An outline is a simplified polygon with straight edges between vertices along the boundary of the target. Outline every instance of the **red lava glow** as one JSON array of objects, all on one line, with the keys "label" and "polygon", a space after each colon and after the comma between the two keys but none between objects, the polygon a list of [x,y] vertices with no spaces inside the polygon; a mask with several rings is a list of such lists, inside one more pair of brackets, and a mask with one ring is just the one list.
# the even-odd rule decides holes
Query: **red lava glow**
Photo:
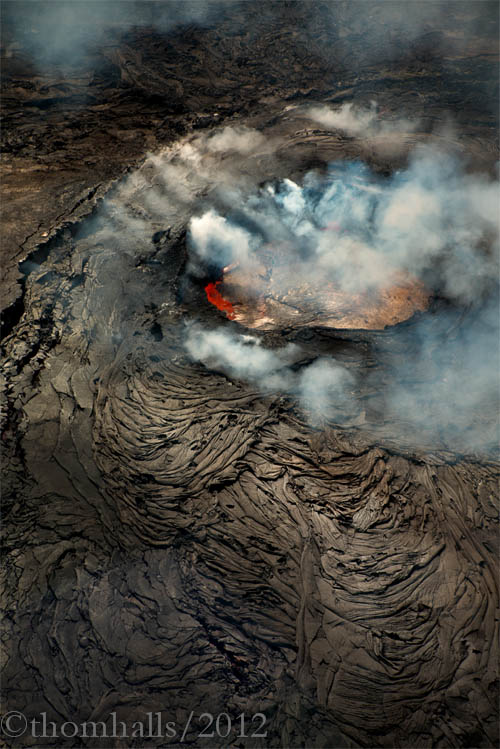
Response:
[{"label": "red lava glow", "polygon": [[229,301],[223,298],[217,288],[223,281],[219,281],[215,283],[210,283],[204,288],[209,302],[214,305],[220,310],[226,313],[227,319],[234,320],[236,316],[233,306]]}]

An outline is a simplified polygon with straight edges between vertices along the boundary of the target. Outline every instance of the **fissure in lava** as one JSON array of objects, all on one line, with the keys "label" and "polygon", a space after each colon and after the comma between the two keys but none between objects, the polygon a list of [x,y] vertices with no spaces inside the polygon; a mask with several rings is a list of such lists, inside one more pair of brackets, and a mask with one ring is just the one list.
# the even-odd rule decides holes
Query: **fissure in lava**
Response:
[{"label": "fissure in lava", "polygon": [[226,313],[227,319],[234,320],[236,316],[235,313],[234,308],[230,301],[224,299],[217,287],[223,282],[220,280],[215,283],[210,283],[205,286],[205,291],[209,302],[214,305],[220,310]]}]

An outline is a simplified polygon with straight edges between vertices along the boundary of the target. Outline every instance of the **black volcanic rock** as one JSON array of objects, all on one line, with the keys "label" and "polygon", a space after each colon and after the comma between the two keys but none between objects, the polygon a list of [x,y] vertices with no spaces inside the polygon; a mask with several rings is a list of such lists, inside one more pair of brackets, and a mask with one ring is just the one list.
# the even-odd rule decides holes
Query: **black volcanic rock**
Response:
[{"label": "black volcanic rock", "polygon": [[[260,125],[276,135],[289,128],[274,162],[264,159],[258,168],[279,178],[344,157],[361,157],[382,173],[389,173],[407,157],[380,156],[371,143],[283,124],[285,106],[313,102],[376,101],[392,116],[422,117],[422,141],[453,118],[458,128],[449,138],[478,171],[490,171],[498,156],[496,106],[498,33],[496,4],[383,3],[221,3],[207,16],[169,21],[163,3],[114,4],[110,27],[98,33],[87,18],[86,39],[75,59],[41,58],[29,30],[37,17],[29,3],[4,3],[3,45],[4,153],[2,186],[4,294],[3,385],[4,636],[3,709],[56,723],[123,720],[129,727],[155,713],[175,723],[176,738],[113,738],[116,746],[177,746],[186,726],[185,743],[199,747],[494,747],[498,734],[498,594],[498,463],[492,447],[492,404],[485,404],[476,425],[455,425],[458,443],[413,434],[411,426],[379,418],[385,361],[403,361],[414,344],[412,324],[379,334],[313,330],[273,332],[261,344],[271,349],[287,341],[304,347],[304,360],[332,352],[351,370],[363,373],[362,410],[342,426],[330,420],[312,427],[288,397],[260,394],[255,387],[189,360],[183,346],[185,321],[224,324],[199,287],[186,287],[186,215],[153,223],[137,242],[109,230],[112,204],[123,185],[119,180],[140,166],[147,173],[146,155],[221,123]],[[99,738],[34,738],[4,738],[6,746],[111,746]],[[203,712],[232,723],[230,738],[200,736],[208,721]],[[480,450],[462,448],[471,427],[485,434]],[[149,214],[134,192],[127,206],[138,220]],[[474,310],[458,309],[449,314],[456,329]]]}]

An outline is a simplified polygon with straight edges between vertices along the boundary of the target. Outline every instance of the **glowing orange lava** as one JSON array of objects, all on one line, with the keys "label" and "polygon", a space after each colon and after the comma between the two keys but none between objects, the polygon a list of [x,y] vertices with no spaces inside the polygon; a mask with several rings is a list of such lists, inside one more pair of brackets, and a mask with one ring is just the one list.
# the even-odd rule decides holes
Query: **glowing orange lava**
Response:
[{"label": "glowing orange lava", "polygon": [[[406,272],[387,267],[385,277],[375,284],[357,289],[344,289],[341,284],[313,274],[308,279],[309,269],[301,262],[290,263],[288,242],[265,245],[257,264],[248,269],[235,262],[225,267],[221,279],[204,287],[208,301],[226,314],[228,319],[234,320],[248,328],[266,331],[289,327],[297,328],[311,326],[342,329],[380,330],[408,319],[416,312],[422,312],[428,307],[430,295],[420,280]],[[373,251],[366,249],[356,252],[354,247],[350,261],[353,268],[357,263],[362,271],[366,264],[374,266],[377,259]],[[337,223],[325,226],[326,231],[345,232]]]},{"label": "glowing orange lava", "polygon": [[236,316],[233,306],[228,300],[224,299],[217,288],[223,281],[218,281],[215,283],[209,283],[205,288],[208,301],[222,311],[225,312],[228,319],[234,320]]}]

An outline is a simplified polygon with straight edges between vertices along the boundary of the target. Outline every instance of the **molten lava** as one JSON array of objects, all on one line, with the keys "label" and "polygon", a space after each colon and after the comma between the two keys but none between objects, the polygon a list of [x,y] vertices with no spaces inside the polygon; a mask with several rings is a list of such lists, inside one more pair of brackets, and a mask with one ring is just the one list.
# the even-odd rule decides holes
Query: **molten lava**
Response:
[{"label": "molten lava", "polygon": [[236,316],[232,303],[224,298],[223,297],[217,288],[223,281],[218,281],[215,283],[209,283],[205,288],[208,301],[222,311],[225,312],[228,319],[234,320]]},{"label": "molten lava", "polygon": [[[429,302],[429,294],[421,281],[407,273],[387,268],[385,283],[357,290],[343,289],[341,284],[324,279],[308,279],[308,268],[300,263],[289,263],[290,247],[287,242],[264,245],[258,263],[250,269],[235,262],[223,268],[220,280],[205,287],[208,301],[226,314],[228,318],[252,329],[269,330],[292,326],[296,328],[310,326],[344,329],[380,330],[408,319],[416,312],[425,310]],[[365,249],[361,254],[353,247],[350,262],[354,267],[368,261],[375,265],[376,258],[372,251]],[[325,227],[325,231],[343,231],[339,225],[331,223]]]}]

